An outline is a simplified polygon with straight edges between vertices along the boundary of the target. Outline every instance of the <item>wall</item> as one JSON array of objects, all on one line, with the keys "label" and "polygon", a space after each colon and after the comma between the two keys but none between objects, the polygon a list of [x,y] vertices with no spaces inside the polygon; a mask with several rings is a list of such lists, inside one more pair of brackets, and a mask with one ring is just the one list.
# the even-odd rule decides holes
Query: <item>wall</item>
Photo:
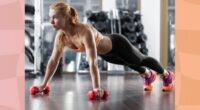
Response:
[{"label": "wall", "polygon": [[155,58],[159,61],[160,61],[160,0],[141,0],[141,7],[142,21],[144,25],[144,32],[147,34],[148,38],[147,42],[147,46],[149,50],[149,56],[151,56]]}]

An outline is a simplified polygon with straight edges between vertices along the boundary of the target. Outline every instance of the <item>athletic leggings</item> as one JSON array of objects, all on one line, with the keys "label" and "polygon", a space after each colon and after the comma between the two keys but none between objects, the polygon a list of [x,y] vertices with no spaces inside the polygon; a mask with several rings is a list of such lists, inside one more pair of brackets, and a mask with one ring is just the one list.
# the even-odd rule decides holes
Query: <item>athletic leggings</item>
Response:
[{"label": "athletic leggings", "polygon": [[118,34],[113,34],[109,35],[106,35],[111,38],[112,44],[112,50],[109,52],[103,55],[99,55],[101,58],[108,62],[115,64],[124,65],[130,67],[130,68],[135,70],[142,74],[143,73],[146,71],[145,67],[147,67],[157,72],[162,74],[164,71],[164,70],[159,62],[155,59],[154,58],[143,55],[138,49],[131,44],[125,36]]}]

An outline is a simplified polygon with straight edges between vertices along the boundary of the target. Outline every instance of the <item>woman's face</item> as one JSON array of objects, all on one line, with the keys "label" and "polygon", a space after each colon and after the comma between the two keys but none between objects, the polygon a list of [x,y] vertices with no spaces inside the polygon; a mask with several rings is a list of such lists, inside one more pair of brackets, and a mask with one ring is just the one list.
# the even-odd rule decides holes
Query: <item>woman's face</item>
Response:
[{"label": "woman's face", "polygon": [[65,24],[66,18],[58,12],[53,9],[50,9],[49,13],[50,21],[50,22],[55,30],[57,30],[61,29],[65,27]]}]

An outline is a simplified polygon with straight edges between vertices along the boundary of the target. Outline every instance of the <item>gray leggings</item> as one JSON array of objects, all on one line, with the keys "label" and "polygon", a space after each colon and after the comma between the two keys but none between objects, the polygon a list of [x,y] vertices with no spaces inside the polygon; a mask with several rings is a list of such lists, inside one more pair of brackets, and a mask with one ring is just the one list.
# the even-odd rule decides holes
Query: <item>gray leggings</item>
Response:
[{"label": "gray leggings", "polygon": [[112,44],[112,50],[106,54],[102,55],[99,55],[100,57],[106,61],[114,64],[118,64],[127,66],[139,72],[140,73],[144,73],[145,71],[145,67],[147,67],[157,72],[162,74],[164,71],[164,70],[159,62],[155,59],[154,58],[143,55],[138,49],[131,44],[125,36],[118,34],[112,34],[110,35],[106,35],[111,38]]}]

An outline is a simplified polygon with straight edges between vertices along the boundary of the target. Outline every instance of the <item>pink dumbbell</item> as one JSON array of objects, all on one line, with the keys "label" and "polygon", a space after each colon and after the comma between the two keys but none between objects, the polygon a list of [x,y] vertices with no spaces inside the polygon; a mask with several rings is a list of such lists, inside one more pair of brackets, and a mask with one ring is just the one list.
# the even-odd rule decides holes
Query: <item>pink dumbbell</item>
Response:
[{"label": "pink dumbbell", "polygon": [[31,95],[35,95],[39,93],[48,94],[49,94],[50,90],[50,87],[48,86],[45,87],[43,91],[39,91],[39,88],[35,86],[32,86],[30,89],[30,93]]},{"label": "pink dumbbell", "polygon": [[90,100],[94,100],[98,99],[107,100],[108,95],[108,91],[104,90],[103,92],[103,96],[102,97],[98,97],[96,92],[92,90],[88,92],[88,99]]}]

